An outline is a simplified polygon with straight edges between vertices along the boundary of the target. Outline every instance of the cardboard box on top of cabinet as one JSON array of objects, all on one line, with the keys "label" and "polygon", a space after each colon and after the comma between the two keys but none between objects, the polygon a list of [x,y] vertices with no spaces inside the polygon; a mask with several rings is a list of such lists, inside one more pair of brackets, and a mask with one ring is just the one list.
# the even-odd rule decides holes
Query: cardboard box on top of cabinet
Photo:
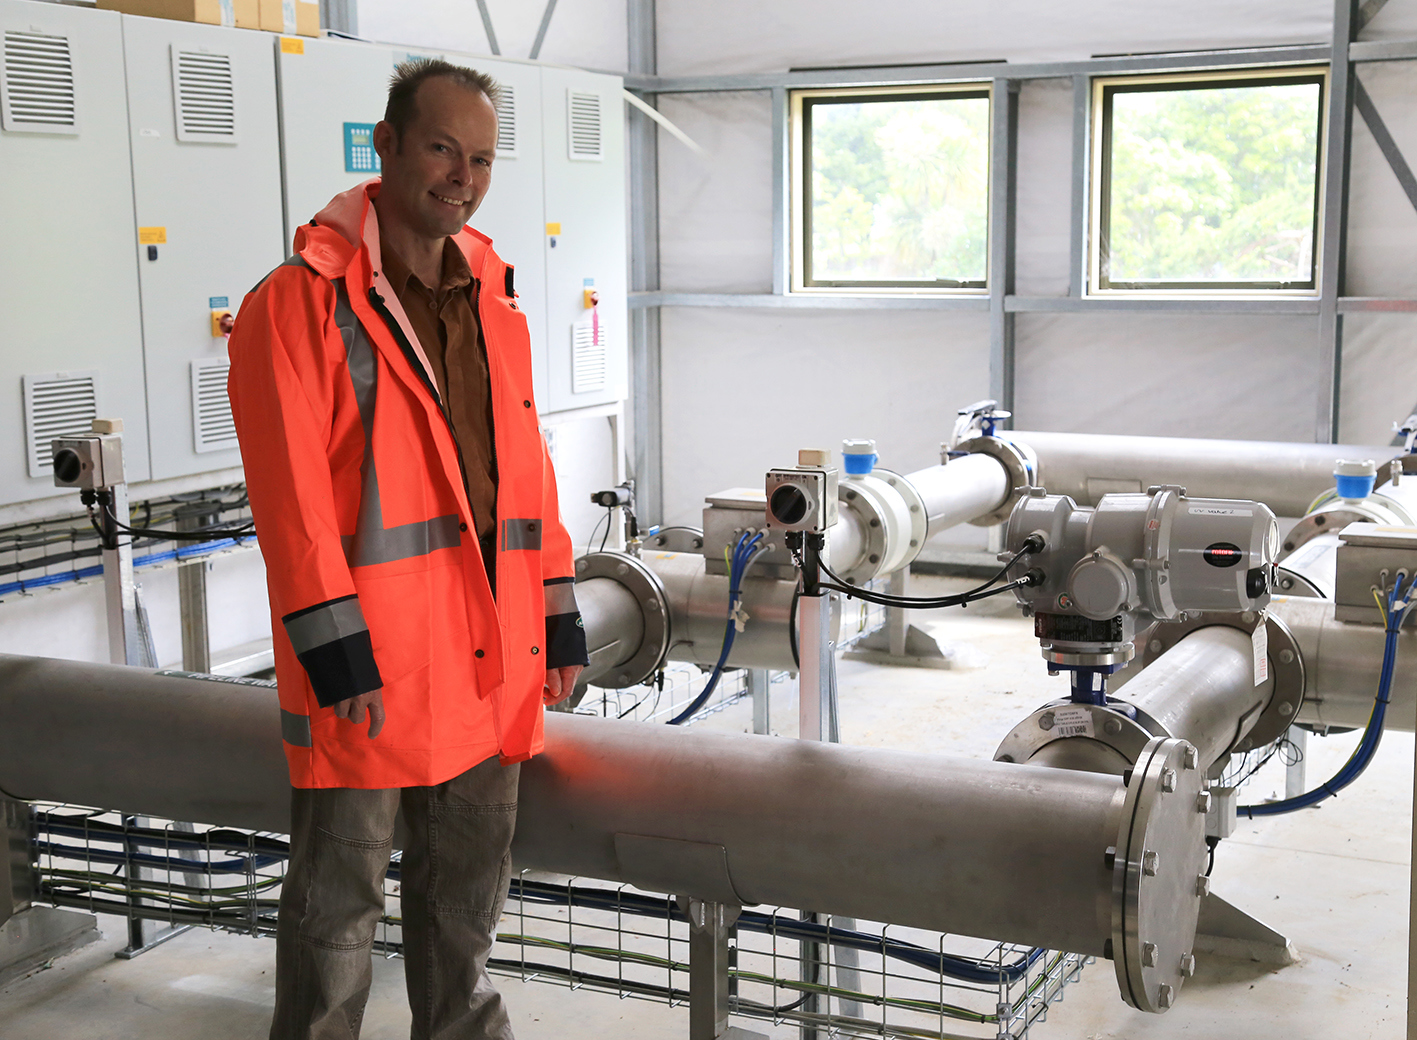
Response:
[{"label": "cardboard box on top of cabinet", "polygon": [[259,27],[264,30],[280,33],[316,37],[320,36],[319,3],[307,0],[259,0]]},{"label": "cardboard box on top of cabinet", "polygon": [[[121,13],[251,29],[260,28],[260,0],[166,0],[97,0],[96,6],[100,9],[117,11]],[[318,5],[310,5],[316,8],[317,35],[318,33]]]}]

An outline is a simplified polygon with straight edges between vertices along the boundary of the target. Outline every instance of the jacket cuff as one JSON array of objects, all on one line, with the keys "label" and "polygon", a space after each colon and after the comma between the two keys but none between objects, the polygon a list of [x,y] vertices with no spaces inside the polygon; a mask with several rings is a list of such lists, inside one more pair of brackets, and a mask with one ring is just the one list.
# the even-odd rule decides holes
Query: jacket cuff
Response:
[{"label": "jacket cuff", "polygon": [[546,617],[546,665],[548,669],[575,666],[585,666],[589,664],[583,620],[578,611]]},{"label": "jacket cuff", "polygon": [[318,704],[323,707],[381,688],[383,684],[372,649],[371,638],[356,596],[350,595],[285,615],[281,620],[298,659],[305,668]]}]

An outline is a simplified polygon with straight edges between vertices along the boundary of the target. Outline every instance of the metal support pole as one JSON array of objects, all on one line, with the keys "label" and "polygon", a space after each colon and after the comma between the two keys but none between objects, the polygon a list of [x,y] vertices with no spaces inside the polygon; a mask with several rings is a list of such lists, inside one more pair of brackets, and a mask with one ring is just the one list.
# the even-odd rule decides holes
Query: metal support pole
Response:
[{"label": "metal support pole", "polygon": [[767,669],[748,669],[748,679],[753,705],[753,733],[766,735],[771,733],[770,693],[771,675]]},{"label": "metal support pole", "polygon": [[828,592],[820,588],[819,561],[825,540],[823,535],[805,534],[803,549],[803,569],[804,591],[799,601],[799,653],[801,666],[799,676],[799,738],[806,740],[830,740],[834,725],[833,711],[834,665],[834,645],[830,637],[830,604]]},{"label": "metal support pole", "polygon": [[1354,104],[1353,69],[1348,53],[1357,19],[1357,0],[1335,0],[1332,53],[1328,88],[1323,187],[1322,232],[1319,271],[1320,306],[1318,351],[1320,383],[1315,441],[1333,443],[1338,440],[1343,318],[1338,312],[1338,301],[1344,290],[1348,186],[1350,162],[1352,118]]},{"label": "metal support pole", "polygon": [[1295,751],[1295,761],[1286,766],[1285,799],[1292,799],[1306,792],[1306,761],[1309,731],[1299,726],[1291,726],[1287,732],[1288,739]]},{"label": "metal support pole", "polygon": [[147,667],[157,667],[146,642],[140,622],[137,593],[133,570],[131,539],[116,526],[129,523],[127,484],[118,484],[108,489],[112,500],[102,507],[102,523],[106,534],[105,543],[117,546],[112,549],[104,548],[102,555],[110,659],[111,663]]},{"label": "metal support pole", "polygon": [[734,927],[742,907],[691,899],[685,905],[690,924],[690,991],[689,1040],[767,1040],[764,1035],[729,1026],[730,1002],[732,987],[729,971]]},{"label": "metal support pole", "polygon": [[1016,193],[1016,154],[1019,81],[1000,78],[993,81],[991,108],[991,140],[988,277],[990,309],[990,394],[1004,410],[1013,410],[1015,364],[1014,353],[1014,314],[1005,308],[1006,297],[1014,292],[1014,256]]},{"label": "metal support pole", "polygon": [[[889,652],[892,657],[904,657],[906,653],[907,637],[909,626],[909,617],[907,608],[890,606],[885,608]],[[893,596],[902,597],[910,595],[910,569],[908,565],[898,569],[889,576],[888,593]]]},{"label": "metal support pole", "polygon": [[[633,475],[636,481],[638,517],[645,526],[662,523],[663,513],[660,339],[661,313],[658,307],[631,309],[630,363]],[[640,111],[630,110],[626,127],[630,188],[630,291],[651,292],[660,289],[658,185],[658,126]],[[628,70],[634,74],[654,75],[657,70],[655,0],[628,0]],[[644,100],[654,106],[656,96],[644,93]]]},{"label": "metal support pole", "polygon": [[[183,668],[190,672],[207,673],[211,668],[206,588],[206,577],[208,562],[203,556],[178,565],[178,582]],[[178,515],[177,530],[189,531],[201,528],[211,520],[215,513],[192,510]]]},{"label": "metal support pole", "polygon": [[1073,116],[1070,263],[1070,280],[1069,297],[1080,297],[1086,294],[1088,197],[1090,153],[1089,144],[1089,125],[1091,102],[1091,77],[1081,74],[1073,75]]}]

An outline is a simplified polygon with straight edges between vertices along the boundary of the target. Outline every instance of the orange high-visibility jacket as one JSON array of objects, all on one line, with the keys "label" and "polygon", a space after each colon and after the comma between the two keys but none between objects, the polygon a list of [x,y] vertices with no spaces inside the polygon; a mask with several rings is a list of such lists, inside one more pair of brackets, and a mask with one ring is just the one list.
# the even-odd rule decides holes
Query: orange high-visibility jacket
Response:
[{"label": "orange high-visibility jacket", "polygon": [[[439,784],[497,753],[505,764],[527,759],[542,749],[542,693],[547,667],[585,663],[585,641],[574,599],[572,547],[559,517],[554,476],[534,406],[527,322],[515,303],[513,269],[496,256],[488,239],[467,227],[455,237],[479,283],[477,310],[487,348],[498,476],[495,602],[466,495],[458,449],[422,349],[381,266],[375,209],[378,178],[338,195],[295,239],[296,254],[245,297],[231,336],[229,388],[259,542],[267,567],[285,751],[295,787],[385,788]],[[378,737],[334,715],[331,704],[381,687],[388,720]]]}]

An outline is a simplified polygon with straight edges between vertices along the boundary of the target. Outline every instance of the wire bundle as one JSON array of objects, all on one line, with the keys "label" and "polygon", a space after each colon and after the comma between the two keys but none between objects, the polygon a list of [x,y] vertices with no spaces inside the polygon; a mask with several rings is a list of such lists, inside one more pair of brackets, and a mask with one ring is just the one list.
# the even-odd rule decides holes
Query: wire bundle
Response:
[{"label": "wire bundle", "polygon": [[1405,594],[1402,588],[1406,573],[1399,571],[1393,588],[1387,597],[1386,604],[1376,586],[1373,592],[1385,624],[1384,654],[1374,705],[1359,745],[1340,770],[1330,780],[1299,796],[1272,802],[1237,807],[1237,814],[1248,817],[1278,815],[1309,807],[1335,795],[1358,778],[1372,761],[1382,737],[1395,669],[1399,633],[1407,612],[1411,607],[1411,596],[1417,583],[1417,575],[1408,583]]},{"label": "wire bundle", "polygon": [[669,725],[680,725],[700,710],[715,690],[732,649],[740,618],[739,605],[742,581],[749,567],[768,547],[758,545],[764,537],[764,532],[753,533],[744,531],[738,538],[729,561],[729,594],[728,615],[720,655],[704,688],[686,708],[668,722]]}]

